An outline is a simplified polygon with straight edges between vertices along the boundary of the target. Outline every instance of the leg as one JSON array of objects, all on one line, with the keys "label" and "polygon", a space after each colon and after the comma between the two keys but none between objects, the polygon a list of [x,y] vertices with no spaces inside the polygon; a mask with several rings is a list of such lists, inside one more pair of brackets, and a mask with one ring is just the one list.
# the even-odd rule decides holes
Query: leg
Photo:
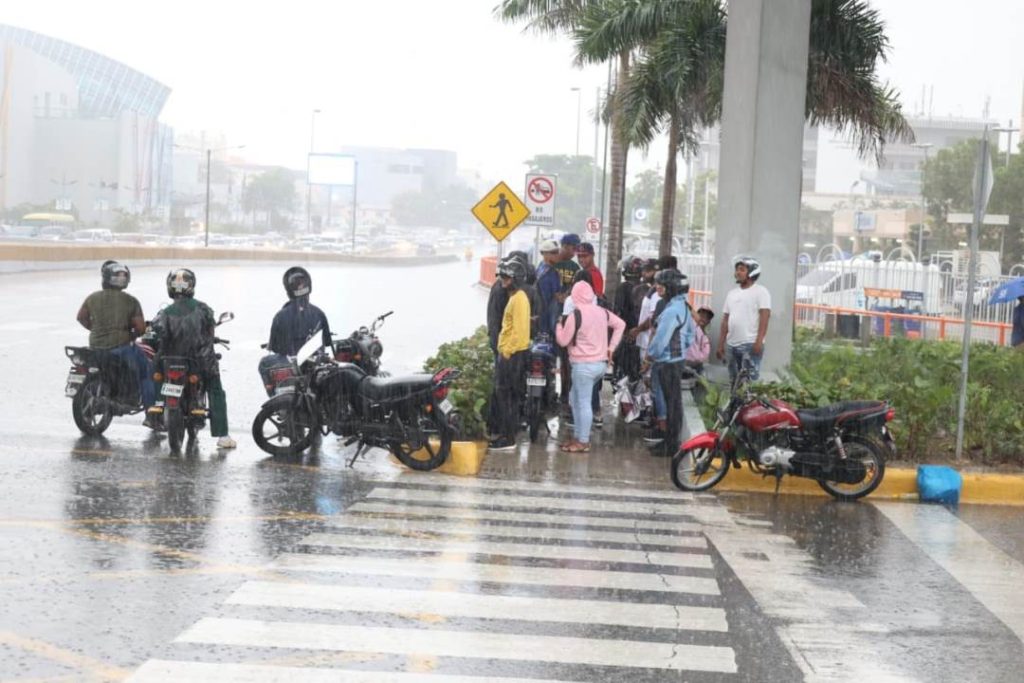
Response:
[{"label": "leg", "polygon": [[596,380],[605,371],[605,363],[578,363],[573,365],[573,373],[574,377],[572,395],[574,418],[574,434],[577,441],[582,444],[589,444],[593,416],[591,402],[594,384]]},{"label": "leg", "polygon": [[666,407],[666,398],[659,378],[661,373],[663,363],[655,363],[651,368],[651,382],[655,415],[656,420],[664,420],[667,418]]},{"label": "leg", "polygon": [[210,374],[206,380],[206,387],[210,405],[210,422],[211,434],[215,437],[225,437],[229,435],[226,402],[226,395],[223,389],[219,374]]},{"label": "leg", "polygon": [[659,377],[666,403],[666,436],[663,443],[665,455],[672,455],[681,442],[681,438],[683,423],[683,418],[680,380],[681,382],[681,366],[678,362],[664,365],[659,373]]}]

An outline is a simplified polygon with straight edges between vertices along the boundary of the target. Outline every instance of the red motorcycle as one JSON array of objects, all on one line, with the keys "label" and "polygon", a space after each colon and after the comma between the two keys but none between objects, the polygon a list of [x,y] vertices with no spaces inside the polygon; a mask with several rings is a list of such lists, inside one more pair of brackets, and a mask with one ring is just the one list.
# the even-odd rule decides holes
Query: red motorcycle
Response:
[{"label": "red motorcycle", "polygon": [[753,393],[741,374],[728,404],[719,412],[714,428],[685,441],[672,459],[671,476],[674,484],[683,491],[706,491],[723,480],[731,466],[739,469],[744,459],[754,473],[776,477],[776,487],[785,474],[813,479],[828,493],[840,500],[856,500],[869,494],[878,487],[884,477],[886,457],[896,452],[887,424],[894,418],[895,410],[885,401],[847,401],[816,409],[797,409],[781,400],[766,398]]}]

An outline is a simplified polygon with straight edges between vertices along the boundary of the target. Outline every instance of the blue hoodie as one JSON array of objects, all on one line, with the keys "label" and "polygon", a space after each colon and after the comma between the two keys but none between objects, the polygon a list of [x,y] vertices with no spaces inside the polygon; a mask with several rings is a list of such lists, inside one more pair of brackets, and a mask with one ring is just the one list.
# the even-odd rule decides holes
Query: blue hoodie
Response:
[{"label": "blue hoodie", "polygon": [[657,319],[657,325],[656,330],[647,350],[647,354],[657,363],[680,363],[684,361],[687,349],[692,345],[695,334],[695,323],[686,304],[686,296],[681,294],[671,299]]}]

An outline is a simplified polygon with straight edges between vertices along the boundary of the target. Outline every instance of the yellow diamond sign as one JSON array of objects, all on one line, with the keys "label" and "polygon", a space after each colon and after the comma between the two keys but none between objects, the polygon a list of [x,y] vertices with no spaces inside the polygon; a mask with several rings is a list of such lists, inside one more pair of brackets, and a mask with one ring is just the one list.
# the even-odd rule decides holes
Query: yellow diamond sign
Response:
[{"label": "yellow diamond sign", "polygon": [[473,207],[471,212],[498,242],[502,241],[529,216],[529,209],[504,182],[500,182]]}]

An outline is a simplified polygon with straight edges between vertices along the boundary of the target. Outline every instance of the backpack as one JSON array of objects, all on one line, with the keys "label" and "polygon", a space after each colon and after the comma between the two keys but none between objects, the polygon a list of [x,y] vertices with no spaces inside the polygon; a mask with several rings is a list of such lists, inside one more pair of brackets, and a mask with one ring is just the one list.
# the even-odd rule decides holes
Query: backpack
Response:
[{"label": "backpack", "polygon": [[[573,336],[570,342],[569,346],[575,346],[577,342],[577,339],[582,320],[582,312],[578,309],[574,309],[572,313],[574,319],[575,327]],[[608,312],[606,309],[606,319],[610,324],[610,317],[608,317]]]}]

